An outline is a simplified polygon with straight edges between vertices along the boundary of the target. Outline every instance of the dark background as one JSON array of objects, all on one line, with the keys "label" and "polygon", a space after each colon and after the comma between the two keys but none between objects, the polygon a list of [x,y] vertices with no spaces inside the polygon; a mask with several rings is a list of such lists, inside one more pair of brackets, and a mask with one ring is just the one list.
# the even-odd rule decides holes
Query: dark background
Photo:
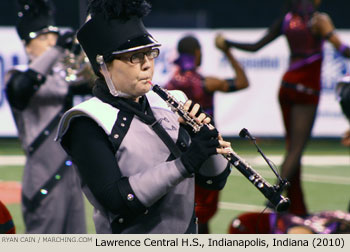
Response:
[{"label": "dark background", "polygon": [[[145,25],[149,27],[164,28],[170,27],[175,28],[257,28],[268,27],[279,14],[285,0],[149,0],[153,7],[150,15],[144,19]],[[64,26],[78,29],[81,20],[85,19],[85,10],[87,0],[53,0],[56,7],[56,21],[58,26]],[[350,28],[350,0],[323,0],[319,10],[329,13],[336,27],[346,29]],[[16,4],[17,0],[0,0],[0,26],[12,26],[16,24],[17,11]]]}]

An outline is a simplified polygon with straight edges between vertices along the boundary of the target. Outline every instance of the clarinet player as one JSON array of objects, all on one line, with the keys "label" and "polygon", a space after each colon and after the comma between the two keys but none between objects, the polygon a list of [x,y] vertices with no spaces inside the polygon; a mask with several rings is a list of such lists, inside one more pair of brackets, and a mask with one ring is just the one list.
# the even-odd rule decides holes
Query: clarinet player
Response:
[{"label": "clarinet player", "polygon": [[[216,190],[223,188],[230,173],[230,167],[221,154],[229,154],[230,143],[223,140],[216,130],[203,126],[199,132],[195,133],[190,128],[178,122],[183,122],[158,95],[150,91],[154,67],[154,60],[158,57],[160,44],[149,34],[142,23],[142,19],[150,10],[150,5],[144,0],[129,1],[125,0],[92,0],[89,5],[90,19],[78,31],[77,37],[89,59],[97,77],[93,91],[95,97],[78,105],[65,113],[61,120],[58,135],[58,139],[77,165],[83,184],[83,190],[95,210],[94,221],[97,233],[198,233],[194,208],[194,178],[200,180],[204,187]],[[186,100],[185,95],[179,91],[171,91],[176,98],[185,103],[184,108],[197,123],[209,124],[211,119],[201,110],[199,105]]]},{"label": "clarinet player", "polygon": [[65,67],[61,61],[65,55],[65,51],[71,49],[74,33],[70,31],[62,32],[54,24],[53,8],[50,1],[38,0],[19,0],[20,9],[18,16],[17,32],[24,45],[29,61],[28,66],[17,66],[7,73],[6,93],[17,128],[20,141],[26,156],[26,163],[24,169],[22,181],[22,210],[26,233],[33,233],[46,234],[86,233],[84,202],[77,175],[68,156],[54,140],[61,115],[72,106],[74,94],[88,94],[92,92],[86,83],[68,83],[62,75]]}]

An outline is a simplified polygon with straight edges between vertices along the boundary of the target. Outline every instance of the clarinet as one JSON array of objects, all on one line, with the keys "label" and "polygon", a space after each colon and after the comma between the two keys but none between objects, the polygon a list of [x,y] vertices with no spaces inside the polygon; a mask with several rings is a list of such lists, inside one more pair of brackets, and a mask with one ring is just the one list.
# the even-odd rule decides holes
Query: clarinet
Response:
[{"label": "clarinet", "polygon": [[[277,212],[282,212],[287,210],[290,204],[290,200],[282,196],[281,193],[283,189],[283,185],[276,185],[272,186],[258,173],[246,162],[236,153],[230,147],[230,154],[223,154],[224,157],[256,187],[273,205]],[[158,85],[148,82],[152,85],[152,90],[162,98],[166,102],[173,112],[178,113],[185,121],[189,126],[191,126],[194,132],[198,132],[203,125],[196,122],[183,107],[183,103],[176,100],[167,90],[162,88]],[[208,127],[213,129],[215,127],[209,123]]]}]

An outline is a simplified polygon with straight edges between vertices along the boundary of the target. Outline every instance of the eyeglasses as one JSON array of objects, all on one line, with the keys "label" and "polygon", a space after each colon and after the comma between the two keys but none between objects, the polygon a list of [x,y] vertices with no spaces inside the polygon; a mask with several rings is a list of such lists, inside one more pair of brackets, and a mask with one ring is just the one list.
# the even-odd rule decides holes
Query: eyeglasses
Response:
[{"label": "eyeglasses", "polygon": [[158,57],[160,52],[158,48],[154,48],[150,50],[145,52],[138,52],[133,54],[129,57],[117,57],[117,59],[123,59],[123,58],[128,60],[132,63],[135,64],[143,62],[145,58],[145,56],[150,60],[151,60]]}]

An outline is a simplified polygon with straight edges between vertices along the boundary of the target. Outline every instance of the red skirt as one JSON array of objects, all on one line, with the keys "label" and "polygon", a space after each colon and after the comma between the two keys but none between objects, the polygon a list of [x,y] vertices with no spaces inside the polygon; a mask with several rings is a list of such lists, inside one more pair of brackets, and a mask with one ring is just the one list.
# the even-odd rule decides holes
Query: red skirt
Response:
[{"label": "red skirt", "polygon": [[282,79],[282,84],[280,88],[279,94],[279,98],[280,104],[288,105],[293,104],[318,104],[319,100],[319,93],[321,89],[321,73],[322,59],[317,60],[317,61],[294,70],[288,71],[285,73]]}]

